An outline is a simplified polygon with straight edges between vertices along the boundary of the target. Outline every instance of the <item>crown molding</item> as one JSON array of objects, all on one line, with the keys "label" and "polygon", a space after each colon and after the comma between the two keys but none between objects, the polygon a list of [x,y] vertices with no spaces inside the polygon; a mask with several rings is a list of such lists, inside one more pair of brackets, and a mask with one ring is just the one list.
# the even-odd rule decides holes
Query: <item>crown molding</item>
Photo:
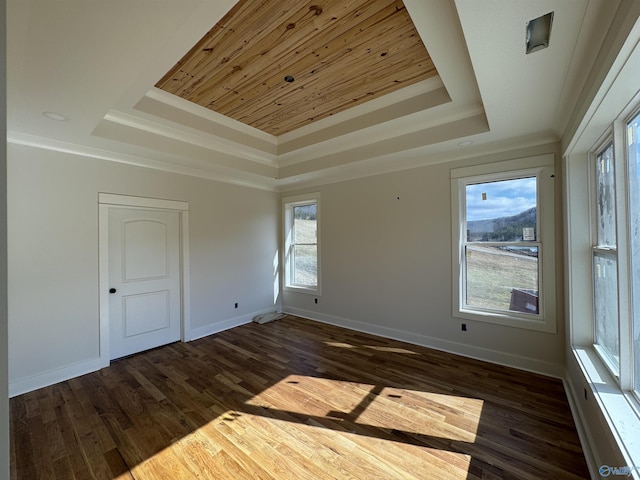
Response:
[{"label": "crown molding", "polygon": [[260,177],[252,178],[247,175],[243,177],[238,171],[222,169],[213,165],[209,169],[197,168],[156,160],[150,158],[82,145],[26,134],[14,131],[7,131],[7,143],[96,159],[157,170],[172,173],[207,179],[240,186],[270,191],[277,191],[276,180],[272,178]]}]

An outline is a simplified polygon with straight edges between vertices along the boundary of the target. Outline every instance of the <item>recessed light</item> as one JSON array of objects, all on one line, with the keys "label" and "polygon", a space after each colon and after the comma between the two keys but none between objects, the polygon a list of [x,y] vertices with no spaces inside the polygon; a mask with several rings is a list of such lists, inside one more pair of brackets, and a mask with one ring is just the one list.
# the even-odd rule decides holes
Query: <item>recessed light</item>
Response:
[{"label": "recessed light", "polygon": [[290,83],[294,82],[295,78],[293,76],[289,75],[288,75],[284,77],[285,82]]},{"label": "recessed light", "polygon": [[52,120],[59,121],[66,121],[68,118],[60,113],[46,111],[42,114],[46,117]]},{"label": "recessed light", "polygon": [[468,141],[463,141],[458,143],[458,146],[462,147],[469,146],[473,144],[473,141],[466,140]]}]

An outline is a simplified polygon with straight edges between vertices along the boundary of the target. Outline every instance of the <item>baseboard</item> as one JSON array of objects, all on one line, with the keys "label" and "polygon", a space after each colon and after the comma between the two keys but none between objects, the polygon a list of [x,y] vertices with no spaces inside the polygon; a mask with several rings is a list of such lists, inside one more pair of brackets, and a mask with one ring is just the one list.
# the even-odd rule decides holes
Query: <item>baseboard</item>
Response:
[{"label": "baseboard", "polygon": [[191,329],[188,340],[187,341],[195,340],[201,338],[233,328],[249,323],[257,315],[276,311],[276,307],[271,307],[271,308],[254,312],[236,317],[220,322],[215,323],[202,327]]},{"label": "baseboard", "polygon": [[401,341],[471,358],[548,376],[562,379],[564,375],[564,367],[560,365],[531,358],[497,351],[446,340],[439,339],[406,331],[366,323],[288,306],[283,306],[283,312],[288,313],[324,323],[330,324],[350,329]]},{"label": "baseboard", "polygon": [[[92,359],[49,371],[9,383],[9,398],[14,397],[35,390],[61,382],[96,371],[108,366],[110,362],[101,358]],[[187,341],[194,340],[232,328],[245,324],[250,322],[255,315],[274,311],[275,307],[243,315],[220,322],[193,329],[189,333]]]},{"label": "baseboard", "polygon": [[42,373],[9,383],[9,398],[13,397],[48,386],[99,370],[104,367],[108,366],[108,360],[106,364],[102,358],[95,358],[86,361],[80,362],[67,366],[47,371]]},{"label": "baseboard", "polygon": [[565,369],[565,377],[563,380],[564,388],[566,393],[572,416],[587,465],[592,479],[601,478],[598,473],[599,467],[602,463],[595,458],[594,452],[592,446],[594,444],[589,429],[585,426],[589,424],[585,420],[583,413],[579,406],[579,397],[577,397],[576,391],[570,379],[571,377]]}]

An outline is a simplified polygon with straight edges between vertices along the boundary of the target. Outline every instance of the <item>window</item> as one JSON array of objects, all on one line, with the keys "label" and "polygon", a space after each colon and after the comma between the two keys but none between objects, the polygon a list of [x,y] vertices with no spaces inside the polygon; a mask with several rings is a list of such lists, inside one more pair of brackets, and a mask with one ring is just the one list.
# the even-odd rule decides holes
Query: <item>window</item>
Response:
[{"label": "window", "polygon": [[512,310],[525,313],[538,314],[540,244],[536,242],[537,214],[536,176],[467,184],[465,190],[465,201],[466,237],[464,241],[464,287],[463,301],[464,307],[504,311]]},{"label": "window", "polygon": [[284,267],[285,289],[320,294],[319,230],[320,220],[320,197],[318,193],[293,197],[287,197],[283,199],[284,209],[285,242],[284,249]]},{"label": "window", "polygon": [[593,309],[593,346],[603,364],[608,368],[619,388],[640,400],[640,138],[640,113],[637,111],[622,121],[615,121],[606,142],[598,144],[592,151],[592,179],[591,200],[594,210],[592,217]]},{"label": "window", "polygon": [[613,152],[613,143],[610,142],[596,154],[594,165],[595,173],[595,228],[594,237],[596,241],[593,250],[593,277],[594,299],[595,343],[596,349],[614,375],[618,375],[619,367],[618,303],[618,284],[615,193],[615,182]]},{"label": "window", "polygon": [[553,202],[554,195],[553,154],[530,158],[452,170],[452,189],[454,254],[453,259],[454,283],[453,316],[544,331],[555,331],[555,294]]}]

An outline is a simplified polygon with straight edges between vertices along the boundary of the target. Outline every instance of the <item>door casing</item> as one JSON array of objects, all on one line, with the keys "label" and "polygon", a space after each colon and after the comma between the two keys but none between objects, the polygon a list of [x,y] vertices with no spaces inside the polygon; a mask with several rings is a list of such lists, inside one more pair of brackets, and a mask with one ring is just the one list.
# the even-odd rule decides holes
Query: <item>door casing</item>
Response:
[{"label": "door casing", "polygon": [[146,208],[159,210],[178,211],[180,224],[179,230],[180,236],[180,265],[181,291],[180,334],[182,342],[191,340],[190,335],[190,329],[189,245],[189,206],[188,202],[141,197],[104,193],[98,194],[99,215],[99,319],[100,324],[99,331],[99,354],[101,366],[107,366],[110,362],[109,285],[109,207],[119,207]]}]

